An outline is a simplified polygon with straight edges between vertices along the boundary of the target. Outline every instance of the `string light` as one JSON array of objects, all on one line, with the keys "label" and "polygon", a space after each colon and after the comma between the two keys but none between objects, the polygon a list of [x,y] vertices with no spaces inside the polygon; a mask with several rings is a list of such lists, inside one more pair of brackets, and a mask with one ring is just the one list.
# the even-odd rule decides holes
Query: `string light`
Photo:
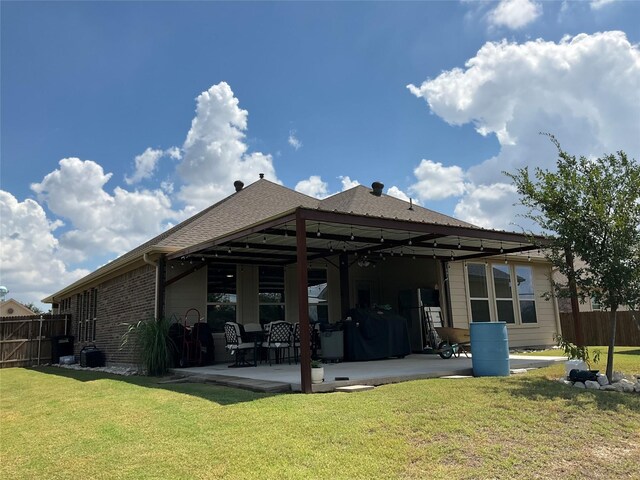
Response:
[{"label": "string light", "polygon": [[458,241],[457,248],[460,249],[461,249],[461,244],[460,239],[458,236]]},{"label": "string light", "polygon": [[317,229],[317,237],[320,237],[321,235],[321,233],[319,228],[319,224],[318,222]]},{"label": "string light", "polygon": [[267,238],[265,234],[263,237],[263,243],[267,243]]},{"label": "string light", "polygon": [[381,230],[380,243],[384,243],[384,239],[382,229]]},{"label": "string light", "polygon": [[437,247],[438,243],[437,245],[437,240],[435,240],[433,244],[434,248],[438,248]]},{"label": "string light", "polygon": [[412,246],[410,245],[412,245],[411,235],[409,232],[409,236],[408,245]]},{"label": "string light", "polygon": [[484,249],[483,242],[481,239],[480,250],[481,251],[485,250]]},{"label": "string light", "polygon": [[504,251],[502,243],[502,242],[501,240],[500,247],[500,253],[503,253]]},{"label": "string light", "polygon": [[351,225],[350,230],[351,233],[350,238],[352,242],[355,238],[353,232],[353,228]]}]

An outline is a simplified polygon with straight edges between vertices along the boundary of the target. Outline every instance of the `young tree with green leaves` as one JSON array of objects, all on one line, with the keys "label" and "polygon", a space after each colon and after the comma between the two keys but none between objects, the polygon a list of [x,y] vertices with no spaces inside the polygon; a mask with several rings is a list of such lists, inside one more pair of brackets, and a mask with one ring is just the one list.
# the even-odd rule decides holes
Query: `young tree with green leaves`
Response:
[{"label": "young tree with green leaves", "polygon": [[[608,350],[606,375],[611,379],[613,371],[613,352],[615,341],[617,311],[624,304],[634,311],[640,304],[640,165],[621,151],[595,159],[571,156],[563,150],[554,135],[547,134],[558,150],[557,169],[553,171],[536,168],[533,179],[527,168],[519,169],[516,174],[507,174],[513,181],[528,212],[525,216],[534,221],[542,228],[542,234],[548,239],[547,256],[560,273],[570,280],[574,279],[579,297],[592,297],[609,311],[611,322],[611,337]],[[583,260],[585,265],[574,269],[573,262],[566,261],[572,254]],[[567,297],[566,286],[555,285],[557,292]]]}]

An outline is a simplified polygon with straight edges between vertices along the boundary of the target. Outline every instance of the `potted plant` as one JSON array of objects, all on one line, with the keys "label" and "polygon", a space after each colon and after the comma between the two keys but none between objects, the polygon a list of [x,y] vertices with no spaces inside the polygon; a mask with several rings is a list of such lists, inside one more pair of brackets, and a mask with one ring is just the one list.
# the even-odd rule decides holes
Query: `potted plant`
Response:
[{"label": "potted plant", "polygon": [[574,369],[581,370],[588,370],[594,373],[598,373],[598,370],[591,370],[592,363],[598,363],[600,355],[600,350],[595,350],[592,357],[586,346],[578,346],[565,339],[560,335],[556,335],[555,338],[558,346],[562,349],[568,360],[565,364],[566,375],[569,376],[570,371]]},{"label": "potted plant", "polygon": [[324,382],[324,368],[322,362],[319,360],[311,360],[311,381],[315,384]]}]

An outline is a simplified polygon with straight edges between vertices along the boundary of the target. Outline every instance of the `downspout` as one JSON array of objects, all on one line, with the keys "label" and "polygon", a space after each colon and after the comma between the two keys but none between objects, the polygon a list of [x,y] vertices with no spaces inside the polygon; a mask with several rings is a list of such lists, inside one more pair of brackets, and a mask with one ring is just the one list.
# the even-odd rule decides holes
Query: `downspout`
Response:
[{"label": "downspout", "polygon": [[151,261],[149,258],[148,253],[144,253],[143,258],[144,262],[154,267],[156,272],[155,281],[154,309],[154,318],[158,320],[158,308],[159,286],[159,273],[158,262]]}]

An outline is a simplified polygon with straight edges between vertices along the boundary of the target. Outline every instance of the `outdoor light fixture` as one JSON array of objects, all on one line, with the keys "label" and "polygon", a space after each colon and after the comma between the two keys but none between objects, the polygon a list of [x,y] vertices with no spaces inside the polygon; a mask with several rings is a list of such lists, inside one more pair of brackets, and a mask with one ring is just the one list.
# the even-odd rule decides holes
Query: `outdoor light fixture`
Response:
[{"label": "outdoor light fixture", "polygon": [[367,267],[371,266],[372,263],[365,257],[363,258],[358,260],[357,264],[361,267]]}]

